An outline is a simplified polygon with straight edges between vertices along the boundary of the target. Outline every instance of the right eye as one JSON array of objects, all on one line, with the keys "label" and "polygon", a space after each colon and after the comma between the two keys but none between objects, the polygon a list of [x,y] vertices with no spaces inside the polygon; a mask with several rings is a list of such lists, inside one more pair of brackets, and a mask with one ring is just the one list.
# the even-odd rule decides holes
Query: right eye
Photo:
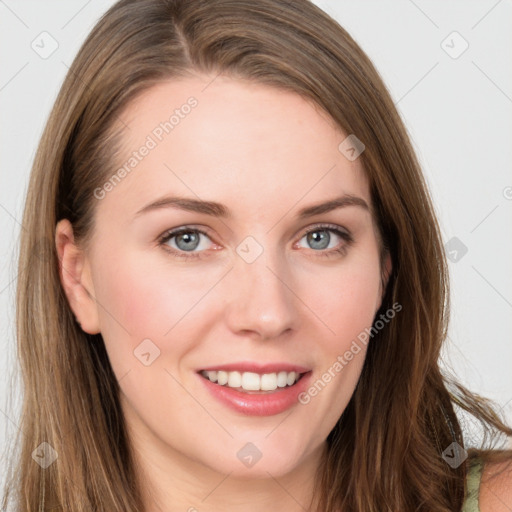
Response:
[{"label": "right eye", "polygon": [[[163,246],[165,250],[169,252],[174,256],[180,258],[194,258],[203,257],[202,252],[205,251],[194,252],[201,244],[201,238],[204,237],[209,238],[208,234],[201,229],[184,226],[173,230],[168,231],[161,236],[159,240],[159,245]],[[174,245],[169,244],[171,241]],[[202,249],[206,249],[204,246]]]}]

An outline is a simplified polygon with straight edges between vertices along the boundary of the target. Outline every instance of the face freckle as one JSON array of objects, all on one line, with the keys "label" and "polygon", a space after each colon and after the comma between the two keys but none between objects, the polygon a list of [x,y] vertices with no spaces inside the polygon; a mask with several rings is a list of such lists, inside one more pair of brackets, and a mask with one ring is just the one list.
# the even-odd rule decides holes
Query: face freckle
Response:
[{"label": "face freckle", "polygon": [[[89,263],[101,330],[115,374],[120,379],[121,401],[128,426],[140,448],[154,464],[168,466],[184,458],[200,469],[245,476],[249,470],[236,455],[249,440],[264,456],[251,470],[251,475],[283,475],[307,463],[317,453],[349,401],[358,380],[366,352],[365,344],[341,369],[335,364],[361,332],[371,325],[382,298],[379,246],[371,208],[368,182],[360,159],[348,160],[338,148],[346,135],[318,108],[294,93],[219,76],[204,90],[208,76],[165,82],[142,93],[121,115],[131,129],[124,134],[120,167],[151,138],[157,141],[130,172],[97,203],[96,226]],[[241,379],[251,364],[270,365],[265,384],[272,387],[274,366],[302,367],[306,392],[330,369],[330,381],[313,392],[307,404],[295,401],[282,412],[269,404],[269,414],[231,404],[210,389],[221,384],[206,381],[202,369],[247,363]],[[154,130],[192,97],[197,101],[172,127],[157,140]],[[338,207],[301,217],[298,212],[337,199]],[[189,234],[159,242],[166,232],[188,227]]]}]

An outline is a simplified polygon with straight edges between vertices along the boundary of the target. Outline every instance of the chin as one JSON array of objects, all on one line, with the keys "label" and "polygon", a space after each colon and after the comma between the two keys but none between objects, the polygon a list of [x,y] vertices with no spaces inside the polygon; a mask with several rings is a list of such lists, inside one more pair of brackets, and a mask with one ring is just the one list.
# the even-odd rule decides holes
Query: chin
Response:
[{"label": "chin", "polygon": [[[301,463],[302,458],[304,457],[303,450],[288,445],[285,450],[282,444],[279,448],[272,443],[241,441],[236,440],[230,447],[226,447],[222,456],[213,454],[208,464],[213,470],[225,474],[230,474],[230,477],[244,479],[268,479],[270,475],[276,478],[281,477],[295,470]],[[232,449],[233,444],[237,447]]]}]

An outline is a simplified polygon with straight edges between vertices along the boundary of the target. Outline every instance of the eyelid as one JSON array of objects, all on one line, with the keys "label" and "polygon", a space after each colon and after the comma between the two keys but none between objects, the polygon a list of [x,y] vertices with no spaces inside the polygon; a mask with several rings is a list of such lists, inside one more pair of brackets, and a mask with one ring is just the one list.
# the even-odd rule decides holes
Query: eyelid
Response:
[{"label": "eyelid", "polygon": [[202,234],[209,238],[211,241],[215,243],[212,238],[211,229],[201,226],[192,225],[187,224],[179,227],[170,229],[158,236],[157,240],[159,244],[163,244],[167,241],[176,236],[182,233],[190,231],[197,232]]},{"label": "eyelid", "polygon": [[342,232],[350,236],[350,232],[345,228],[336,224],[326,223],[319,222],[319,223],[314,224],[305,228],[301,237],[316,229],[322,229],[338,231]]}]

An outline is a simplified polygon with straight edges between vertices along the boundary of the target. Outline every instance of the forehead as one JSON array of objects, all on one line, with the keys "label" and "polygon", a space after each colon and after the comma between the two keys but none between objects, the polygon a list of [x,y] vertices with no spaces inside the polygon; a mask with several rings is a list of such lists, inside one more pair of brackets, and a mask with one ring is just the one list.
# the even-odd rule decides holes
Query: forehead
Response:
[{"label": "forehead", "polygon": [[340,143],[347,137],[328,115],[311,102],[295,93],[266,85],[220,76],[200,76],[163,82],[145,91],[129,104],[120,116],[122,150],[117,154],[115,171],[124,167],[123,177],[106,198],[128,214],[165,193],[217,201],[229,205],[230,210],[241,215],[260,215],[290,208],[294,205],[298,207],[345,194],[358,195],[370,203],[367,180],[359,158],[351,162],[339,149]]}]

